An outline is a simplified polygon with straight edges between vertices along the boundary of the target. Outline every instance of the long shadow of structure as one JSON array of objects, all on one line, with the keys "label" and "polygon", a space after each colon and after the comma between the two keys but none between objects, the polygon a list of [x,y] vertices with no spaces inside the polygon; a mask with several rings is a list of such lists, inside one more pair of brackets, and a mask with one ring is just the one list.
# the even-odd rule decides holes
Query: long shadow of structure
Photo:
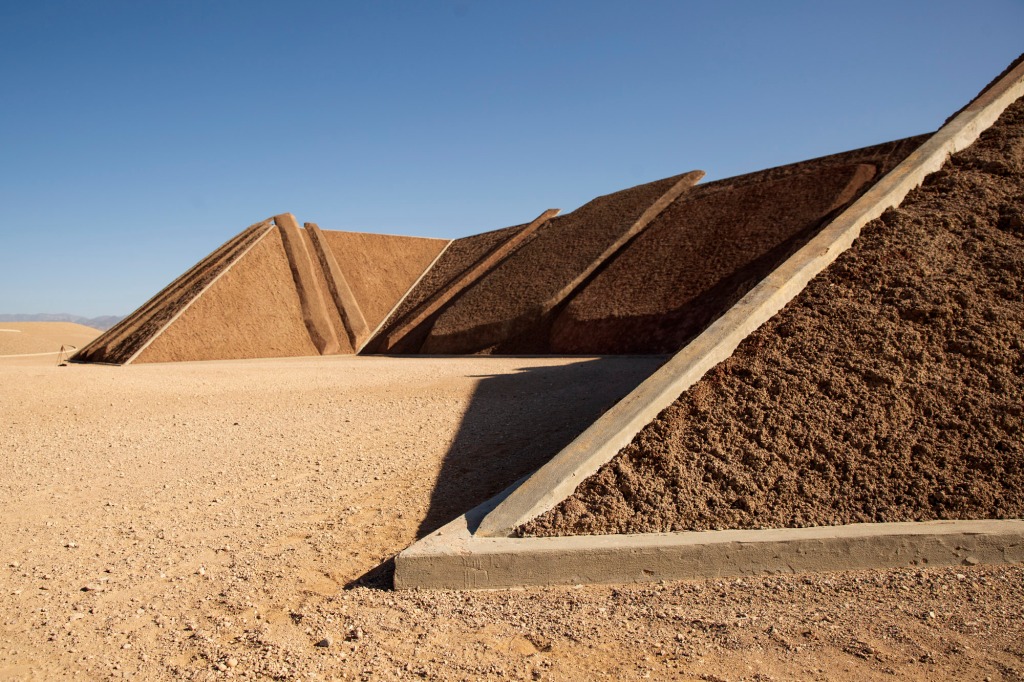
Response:
[{"label": "long shadow of structure", "polygon": [[541,466],[590,425],[598,417],[645,379],[664,362],[665,356],[609,356],[550,367],[525,367],[514,373],[482,377],[466,411],[456,436],[444,459],[434,487],[429,508],[417,531],[421,538],[496,494],[516,480]]}]

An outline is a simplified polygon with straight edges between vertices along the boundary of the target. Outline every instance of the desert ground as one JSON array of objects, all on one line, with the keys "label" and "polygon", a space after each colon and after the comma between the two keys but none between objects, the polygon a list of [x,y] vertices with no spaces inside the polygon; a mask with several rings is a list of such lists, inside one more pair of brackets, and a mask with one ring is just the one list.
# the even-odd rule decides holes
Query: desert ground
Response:
[{"label": "desert ground", "polygon": [[417,538],[484,499],[547,458],[658,366],[662,358],[400,358],[347,356],[138,365],[56,367],[54,355],[0,359],[0,494],[7,504],[0,522],[0,680],[85,679],[441,679],[691,679],[695,680],[872,679],[1024,680],[1024,568],[972,566],[640,585],[549,588],[467,593],[390,590],[385,561]]}]

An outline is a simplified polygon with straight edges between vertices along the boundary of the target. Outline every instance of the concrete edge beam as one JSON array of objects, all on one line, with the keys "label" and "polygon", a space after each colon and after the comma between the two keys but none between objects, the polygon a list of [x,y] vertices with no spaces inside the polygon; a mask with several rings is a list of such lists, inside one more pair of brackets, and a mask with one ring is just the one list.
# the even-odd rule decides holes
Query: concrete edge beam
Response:
[{"label": "concrete edge beam", "polygon": [[315,348],[323,355],[337,354],[342,349],[336,332],[329,316],[323,294],[314,273],[314,265],[295,217],[289,213],[274,216],[274,222],[279,229],[300,303],[304,323]]},{"label": "concrete edge beam", "polygon": [[309,234],[320,265],[326,278],[330,295],[341,317],[352,348],[358,350],[369,338],[369,328],[361,309],[344,275],[320,229],[315,223],[305,223],[304,227]]},{"label": "concrete edge beam", "polygon": [[488,271],[506,258],[537,231],[541,227],[559,214],[560,209],[547,209],[517,234],[508,239],[492,252],[487,254],[449,285],[445,287],[410,313],[405,322],[384,338],[381,352],[387,353],[405,336],[453,299],[475,283]]},{"label": "concrete edge beam", "polygon": [[1024,563],[1024,519],[859,524],[810,528],[528,538],[486,538],[470,535],[466,515],[408,548],[396,558],[395,589],[494,589],[530,586],[642,582],[666,579],[679,580],[924,566]]},{"label": "concrete edge beam", "polygon": [[777,269],[760,282],[735,305],[667,363],[600,418],[503,501],[481,522],[477,534],[492,537],[508,537],[516,527],[537,517],[570,496],[580,484],[625,447],[639,431],[714,366],[729,357],[742,340],[778,312],[804,289],[807,283],[853,244],[862,227],[891,207],[895,207],[931,173],[940,169],[950,155],[970,145],[1010,104],[1024,94],[1024,62],[1011,71],[908,156]]}]

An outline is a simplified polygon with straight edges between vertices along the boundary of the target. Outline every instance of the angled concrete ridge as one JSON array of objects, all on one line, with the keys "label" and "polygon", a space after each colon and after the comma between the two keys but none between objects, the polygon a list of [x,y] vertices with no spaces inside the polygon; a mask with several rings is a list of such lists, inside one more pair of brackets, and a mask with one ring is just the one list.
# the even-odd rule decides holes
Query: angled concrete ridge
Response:
[{"label": "angled concrete ridge", "polygon": [[491,537],[507,537],[518,527],[554,507],[573,493],[577,486],[627,445],[638,432],[713,367],[730,356],[742,340],[769,319],[806,287],[807,283],[850,247],[864,225],[880,216],[888,208],[898,206],[910,191],[919,186],[927,175],[940,169],[950,155],[970,145],[1010,104],[1024,94],[1024,62],[1005,75],[882,178],[790,258],[759,283],[734,306],[644,382],[600,418],[503,501],[480,524],[477,535]]},{"label": "angled concrete ridge", "polygon": [[[239,262],[260,242],[270,233],[274,226],[273,219],[267,219],[248,228],[228,243],[239,238],[250,230],[257,231],[262,228],[261,232],[235,256],[230,257],[230,262],[198,292],[189,300],[122,364],[126,365],[131,364],[159,337],[168,329],[198,300],[222,278],[233,266]],[[166,287],[165,292],[194,273],[199,271],[199,267],[208,261],[205,259],[192,269]]]},{"label": "angled concrete ridge", "polygon": [[594,272],[644,230],[647,226],[682,194],[704,177],[704,171],[695,170],[680,175],[673,185],[646,208],[643,213],[598,256],[561,288],[546,299],[537,302],[522,310],[514,317],[497,321],[478,322],[474,325],[443,335],[433,328],[419,351],[431,354],[458,354],[466,352],[464,345],[469,339],[477,349],[495,344],[521,333],[531,325],[536,323],[560,304],[592,276]]},{"label": "angled concrete ridge", "polygon": [[450,284],[434,294],[408,315],[405,322],[384,338],[380,352],[386,353],[393,348],[394,344],[482,277],[485,273],[503,260],[536,232],[540,228],[559,213],[561,209],[548,209],[518,233],[507,240],[491,253],[487,254]]},{"label": "angled concrete ridge", "polygon": [[314,265],[304,241],[295,217],[289,213],[274,216],[274,221],[280,231],[300,303],[305,325],[313,344],[322,355],[340,353],[341,346],[334,328],[328,315],[325,302],[313,270]]},{"label": "angled concrete ridge", "polygon": [[330,248],[326,243],[321,231],[315,223],[305,223],[304,227],[309,234],[328,285],[329,292],[341,318],[353,349],[359,349],[369,338],[369,329],[364,316],[353,293]]},{"label": "angled concrete ridge", "polygon": [[631,241],[642,232],[667,208],[672,204],[685,192],[697,184],[705,175],[705,171],[695,170],[684,174],[662,195],[645,210],[629,229],[625,232],[588,266],[569,283],[543,304],[541,312],[546,313],[556,307],[588,280],[594,272],[618,253]]},{"label": "angled concrete ridge", "polygon": [[491,589],[558,584],[618,583],[851,570],[896,568],[900,567],[1024,563],[1024,520],[941,521],[867,524],[809,528],[527,538],[487,538],[471,535],[472,511],[408,548],[396,558],[395,589]]}]

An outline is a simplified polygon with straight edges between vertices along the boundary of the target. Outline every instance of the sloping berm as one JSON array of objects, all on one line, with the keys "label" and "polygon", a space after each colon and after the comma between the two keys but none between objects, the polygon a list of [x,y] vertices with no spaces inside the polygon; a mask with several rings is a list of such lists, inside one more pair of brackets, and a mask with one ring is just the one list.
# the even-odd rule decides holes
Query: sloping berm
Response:
[{"label": "sloping berm", "polygon": [[[490,588],[561,583],[616,582],[930,565],[1024,562],[1024,434],[1022,428],[1024,289],[1024,56],[943,126],[808,239],[798,232],[783,233],[775,248],[787,252],[790,234],[804,243],[765,275],[649,377],[537,471],[403,551],[395,560],[396,588]],[[628,274],[643,261],[627,253],[600,273],[553,321],[551,343],[593,347],[626,339],[629,327],[647,325],[665,349],[705,324],[684,302],[694,299],[686,268],[675,269],[680,288],[661,287],[656,276],[634,283],[622,299],[615,298]],[[793,180],[789,187],[804,187],[810,217],[843,202],[870,172],[848,163],[813,181]],[[743,218],[727,210],[721,235],[727,245],[707,246],[708,260],[727,264],[746,257],[732,242],[754,242]],[[715,215],[720,209],[713,192],[693,190],[663,215]],[[655,223],[629,247],[643,253],[645,238],[664,244],[677,235]],[[743,282],[721,280],[730,291],[747,289]]]},{"label": "sloping berm", "polygon": [[662,354],[674,352],[702,331],[765,276],[919,146],[924,135],[700,185],[703,172],[694,171],[602,196],[565,215],[549,208],[530,222],[453,241],[326,230],[309,223],[300,228],[292,214],[283,214],[251,226],[219,248],[79,353],[74,361],[112,364],[344,354]]}]

